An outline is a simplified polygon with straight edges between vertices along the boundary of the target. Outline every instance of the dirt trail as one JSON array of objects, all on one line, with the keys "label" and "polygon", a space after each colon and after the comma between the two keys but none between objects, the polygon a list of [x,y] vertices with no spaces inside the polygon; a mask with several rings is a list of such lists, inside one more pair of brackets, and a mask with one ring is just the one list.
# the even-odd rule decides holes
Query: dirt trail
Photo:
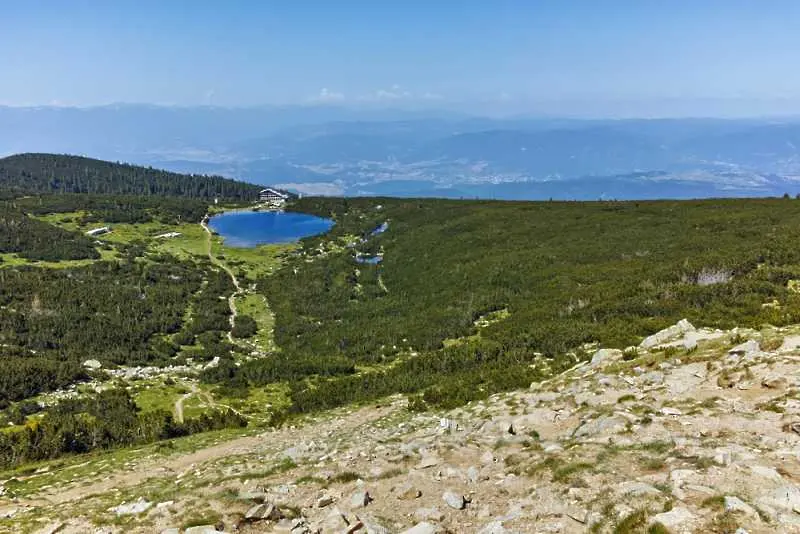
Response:
[{"label": "dirt trail", "polygon": [[231,330],[227,335],[229,342],[233,343],[234,341],[232,334],[232,330],[235,324],[235,320],[238,313],[235,302],[236,297],[243,294],[244,292],[238,280],[232,270],[225,263],[214,258],[212,251],[212,238],[213,234],[208,225],[208,216],[206,215],[203,219],[200,224],[207,234],[206,247],[206,251],[209,259],[213,264],[218,266],[224,270],[230,277],[236,290],[228,298],[228,303],[231,313],[229,320]]}]

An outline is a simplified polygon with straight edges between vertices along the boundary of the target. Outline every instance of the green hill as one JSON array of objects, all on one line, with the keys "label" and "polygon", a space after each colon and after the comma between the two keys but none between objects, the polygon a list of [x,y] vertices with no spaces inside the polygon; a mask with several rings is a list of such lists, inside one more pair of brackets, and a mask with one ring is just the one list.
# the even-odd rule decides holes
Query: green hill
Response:
[{"label": "green hill", "polygon": [[252,200],[258,197],[259,186],[217,176],[187,175],[127,164],[110,162],[77,156],[29,153],[0,158],[0,189],[12,194],[85,193],[108,195],[147,195],[172,196],[210,200],[216,198],[231,200]]}]

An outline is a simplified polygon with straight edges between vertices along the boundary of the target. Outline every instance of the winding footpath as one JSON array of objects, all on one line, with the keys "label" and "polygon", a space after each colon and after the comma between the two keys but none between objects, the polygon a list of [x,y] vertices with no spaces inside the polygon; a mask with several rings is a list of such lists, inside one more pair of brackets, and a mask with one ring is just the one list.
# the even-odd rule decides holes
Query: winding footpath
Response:
[{"label": "winding footpath", "polygon": [[206,245],[206,252],[208,257],[212,264],[216,265],[223,269],[230,277],[236,290],[228,298],[228,303],[231,313],[229,320],[231,329],[227,335],[229,342],[233,343],[234,341],[232,334],[238,312],[235,303],[235,298],[243,294],[244,292],[238,280],[232,270],[225,263],[218,260],[212,255],[212,241],[213,233],[208,226],[209,218],[207,214],[202,220],[200,224],[207,234]]}]

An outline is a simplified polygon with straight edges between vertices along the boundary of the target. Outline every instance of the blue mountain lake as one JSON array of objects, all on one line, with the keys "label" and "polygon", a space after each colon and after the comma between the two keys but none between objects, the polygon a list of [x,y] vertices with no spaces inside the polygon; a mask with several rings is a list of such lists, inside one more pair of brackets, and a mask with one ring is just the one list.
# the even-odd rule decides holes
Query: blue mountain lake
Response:
[{"label": "blue mountain lake", "polygon": [[287,243],[296,241],[302,238],[317,235],[327,232],[335,223],[331,220],[301,213],[264,211],[265,212],[243,211],[234,211],[212,217],[209,222],[209,227],[223,237],[226,246],[249,248],[264,244]]}]

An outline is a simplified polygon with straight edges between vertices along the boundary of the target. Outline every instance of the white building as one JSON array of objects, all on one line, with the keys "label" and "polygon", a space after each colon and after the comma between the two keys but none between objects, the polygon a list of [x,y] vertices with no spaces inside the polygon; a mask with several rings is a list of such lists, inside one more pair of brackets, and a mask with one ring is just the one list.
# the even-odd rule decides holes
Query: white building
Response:
[{"label": "white building", "polygon": [[110,232],[110,228],[107,226],[103,227],[102,227],[90,230],[86,232],[86,235],[92,237],[108,233]]},{"label": "white building", "polygon": [[287,194],[272,188],[266,188],[261,190],[259,194],[259,200],[266,203],[274,205],[283,205],[290,196]]}]

